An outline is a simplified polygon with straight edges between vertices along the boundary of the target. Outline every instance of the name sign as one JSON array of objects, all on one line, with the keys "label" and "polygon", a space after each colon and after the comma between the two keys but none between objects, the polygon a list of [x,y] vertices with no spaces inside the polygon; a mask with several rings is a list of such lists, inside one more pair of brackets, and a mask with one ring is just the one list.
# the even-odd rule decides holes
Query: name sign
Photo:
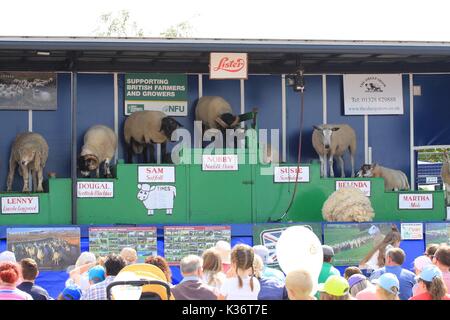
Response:
[{"label": "name sign", "polygon": [[369,181],[355,181],[337,180],[335,184],[335,188],[336,192],[339,189],[349,187],[353,187],[358,189],[362,191],[367,197],[371,197],[371,182]]},{"label": "name sign", "polygon": [[103,181],[105,182],[89,181],[77,181],[77,198],[114,198],[114,182],[109,182]]},{"label": "name sign", "polygon": [[399,209],[410,209],[408,210],[415,209],[433,209],[433,194],[429,193],[419,194],[407,193],[409,194],[399,194]]},{"label": "name sign", "polygon": [[28,214],[39,213],[39,197],[35,196],[36,197],[2,197],[1,202],[1,214]]},{"label": "name sign", "polygon": [[238,171],[238,155],[202,155],[202,170],[207,171]]},{"label": "name sign", "polygon": [[171,166],[138,166],[138,183],[155,183],[159,182],[164,183],[175,183],[175,167]]},{"label": "name sign", "polygon": [[279,183],[283,183],[296,182],[297,170],[298,172],[298,182],[310,182],[310,175],[309,166],[299,166],[301,167],[293,166],[284,166],[282,167],[274,167],[274,182]]}]

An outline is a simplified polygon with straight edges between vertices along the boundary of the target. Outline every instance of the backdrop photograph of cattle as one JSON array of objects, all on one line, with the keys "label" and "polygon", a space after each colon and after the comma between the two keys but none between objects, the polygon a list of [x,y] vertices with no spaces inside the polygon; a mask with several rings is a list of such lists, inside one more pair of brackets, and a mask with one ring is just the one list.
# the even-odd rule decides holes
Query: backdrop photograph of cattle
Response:
[{"label": "backdrop photograph of cattle", "polygon": [[65,270],[70,266],[74,265],[80,253],[80,228],[7,228],[7,245],[9,250],[15,253],[17,262],[24,258],[31,258],[35,260],[41,270]]},{"label": "backdrop photograph of cattle", "polygon": [[44,72],[0,72],[0,109],[19,110],[56,110],[57,106],[57,86],[56,73]]},{"label": "backdrop photograph of cattle", "polygon": [[332,247],[334,250],[335,255],[332,263],[338,266],[355,265],[359,265],[360,261],[365,257],[374,246],[383,240],[385,235],[391,230],[391,223],[352,223],[350,224],[325,224],[324,229],[324,243]]},{"label": "backdrop photograph of cattle", "polygon": [[425,237],[426,247],[430,244],[441,244],[443,243],[450,244],[450,223],[427,223],[425,228]]}]

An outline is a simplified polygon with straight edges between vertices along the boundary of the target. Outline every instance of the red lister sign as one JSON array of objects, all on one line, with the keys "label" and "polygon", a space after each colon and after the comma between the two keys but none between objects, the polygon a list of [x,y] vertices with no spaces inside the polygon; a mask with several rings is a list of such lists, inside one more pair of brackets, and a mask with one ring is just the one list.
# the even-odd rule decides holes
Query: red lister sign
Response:
[{"label": "red lister sign", "polygon": [[247,53],[210,53],[210,79],[247,79],[248,75],[248,62]]}]

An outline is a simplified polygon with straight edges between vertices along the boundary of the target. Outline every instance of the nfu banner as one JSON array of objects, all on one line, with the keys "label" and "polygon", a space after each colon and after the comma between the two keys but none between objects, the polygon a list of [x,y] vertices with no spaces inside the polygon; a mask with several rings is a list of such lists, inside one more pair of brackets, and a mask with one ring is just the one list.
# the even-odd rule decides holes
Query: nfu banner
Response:
[{"label": "nfu banner", "polygon": [[401,74],[343,74],[344,95],[345,115],[383,115],[404,114],[403,102],[402,81]]},{"label": "nfu banner", "polygon": [[156,111],[161,111],[170,116],[187,116],[187,76],[183,74],[142,73],[131,73],[125,75],[125,115],[129,115],[137,111],[151,110]]}]

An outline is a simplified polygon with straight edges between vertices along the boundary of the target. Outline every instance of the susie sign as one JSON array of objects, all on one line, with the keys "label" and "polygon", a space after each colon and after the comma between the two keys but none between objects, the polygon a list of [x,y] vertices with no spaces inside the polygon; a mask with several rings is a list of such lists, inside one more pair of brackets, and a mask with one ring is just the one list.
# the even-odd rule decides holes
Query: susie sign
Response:
[{"label": "susie sign", "polygon": [[297,176],[297,169],[298,171],[298,182],[310,182],[309,167],[307,166],[300,166],[299,168],[296,166],[292,166],[288,167],[286,166],[284,167],[275,167],[274,170],[274,182],[279,183],[284,183],[295,182],[295,180]]},{"label": "susie sign", "polygon": [[210,53],[210,79],[247,79],[248,75],[248,62],[247,53]]},{"label": "susie sign", "polygon": [[429,193],[422,193],[418,194],[409,193],[405,194],[399,194],[399,209],[433,209],[433,194]]},{"label": "susie sign", "polygon": [[1,202],[1,214],[28,214],[39,213],[39,197],[2,197]]}]

